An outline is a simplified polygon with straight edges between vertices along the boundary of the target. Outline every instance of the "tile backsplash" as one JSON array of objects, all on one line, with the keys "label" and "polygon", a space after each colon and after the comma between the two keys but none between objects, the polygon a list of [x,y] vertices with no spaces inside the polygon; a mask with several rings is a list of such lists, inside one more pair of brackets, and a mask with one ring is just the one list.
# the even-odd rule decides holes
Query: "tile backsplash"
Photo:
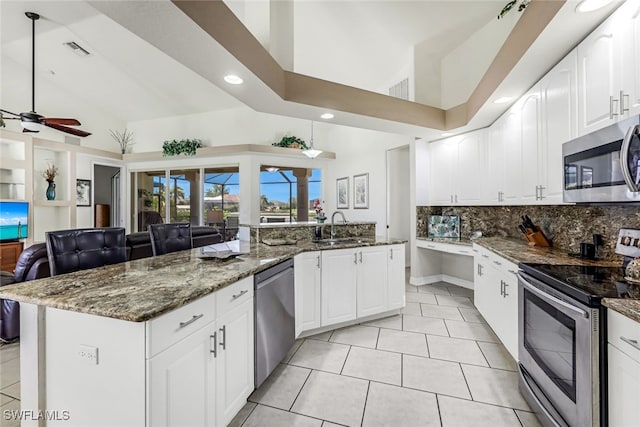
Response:
[{"label": "tile backsplash", "polygon": [[640,229],[640,207],[612,206],[537,205],[535,206],[465,206],[439,207],[417,206],[416,237],[427,237],[427,215],[460,215],[461,239],[467,239],[475,231],[480,230],[484,236],[497,237],[506,237],[522,239],[524,245],[527,241],[517,227],[523,215],[528,215],[536,225],[540,226],[555,247],[570,252],[579,252],[579,243],[584,242],[593,242],[592,233],[603,234],[604,245],[598,248],[598,257],[608,260],[619,260],[622,256],[615,254],[615,245],[620,228]]}]

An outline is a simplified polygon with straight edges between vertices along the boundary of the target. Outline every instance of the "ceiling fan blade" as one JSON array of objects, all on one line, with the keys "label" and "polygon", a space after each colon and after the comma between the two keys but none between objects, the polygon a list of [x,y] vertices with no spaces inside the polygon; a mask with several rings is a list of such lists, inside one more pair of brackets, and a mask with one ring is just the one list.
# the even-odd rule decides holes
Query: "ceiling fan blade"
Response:
[{"label": "ceiling fan blade", "polygon": [[[14,115],[14,116],[19,117],[20,115],[3,109],[0,109],[0,112],[3,113]],[[7,119],[6,117],[3,118]]]},{"label": "ceiling fan blade", "polygon": [[44,122],[45,126],[64,132],[77,136],[81,137],[85,137],[90,135],[92,134],[78,129],[70,128],[65,126]]},{"label": "ceiling fan blade", "polygon": [[25,133],[37,133],[40,131],[33,131],[26,128],[23,128],[22,132]]},{"label": "ceiling fan blade", "polygon": [[42,119],[43,123],[48,124],[67,125],[74,126],[78,126],[82,124],[77,120],[72,118],[49,118],[47,117]]},{"label": "ceiling fan blade", "polygon": [[1,119],[6,120],[18,120],[21,118],[17,117],[4,117]]}]

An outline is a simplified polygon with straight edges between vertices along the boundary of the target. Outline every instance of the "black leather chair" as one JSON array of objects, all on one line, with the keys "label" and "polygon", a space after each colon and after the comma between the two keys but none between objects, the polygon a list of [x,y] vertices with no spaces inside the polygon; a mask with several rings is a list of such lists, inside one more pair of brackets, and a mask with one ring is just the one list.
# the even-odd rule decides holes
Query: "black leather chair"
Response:
[{"label": "black leather chair", "polygon": [[79,229],[55,231],[46,233],[46,242],[51,274],[51,276],[128,261],[125,242],[125,228],[93,228],[91,229]]},{"label": "black leather chair", "polygon": [[191,223],[170,223],[168,224],[150,224],[148,227],[151,243],[153,255],[155,256],[177,251],[189,249],[193,248],[191,228]]},{"label": "black leather chair", "polygon": [[[149,231],[144,232],[137,232],[126,235],[126,240],[128,255],[130,261],[142,258],[153,256]],[[192,242],[193,248],[219,243],[224,241],[224,236],[217,227],[201,226],[191,226]]]}]

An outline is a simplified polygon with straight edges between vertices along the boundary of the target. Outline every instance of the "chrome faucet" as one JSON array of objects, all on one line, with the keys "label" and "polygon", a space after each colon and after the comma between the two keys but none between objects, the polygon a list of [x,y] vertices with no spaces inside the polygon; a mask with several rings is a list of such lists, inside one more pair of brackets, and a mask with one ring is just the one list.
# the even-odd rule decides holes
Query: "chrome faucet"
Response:
[{"label": "chrome faucet", "polygon": [[342,218],[343,224],[346,224],[347,222],[344,215],[341,211],[336,211],[332,214],[331,221],[331,228],[330,235],[331,239],[335,239],[335,233],[336,235],[334,227],[335,223],[335,218],[336,214],[339,214]]}]

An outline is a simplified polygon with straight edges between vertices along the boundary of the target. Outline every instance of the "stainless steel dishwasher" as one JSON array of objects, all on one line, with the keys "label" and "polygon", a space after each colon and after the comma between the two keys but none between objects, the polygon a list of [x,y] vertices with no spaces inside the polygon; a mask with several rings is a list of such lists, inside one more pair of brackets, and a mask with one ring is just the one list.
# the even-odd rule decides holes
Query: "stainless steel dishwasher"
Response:
[{"label": "stainless steel dishwasher", "polygon": [[289,259],[254,275],[255,319],[255,388],[259,387],[286,355],[293,345],[295,340],[294,267],[293,259]]}]

